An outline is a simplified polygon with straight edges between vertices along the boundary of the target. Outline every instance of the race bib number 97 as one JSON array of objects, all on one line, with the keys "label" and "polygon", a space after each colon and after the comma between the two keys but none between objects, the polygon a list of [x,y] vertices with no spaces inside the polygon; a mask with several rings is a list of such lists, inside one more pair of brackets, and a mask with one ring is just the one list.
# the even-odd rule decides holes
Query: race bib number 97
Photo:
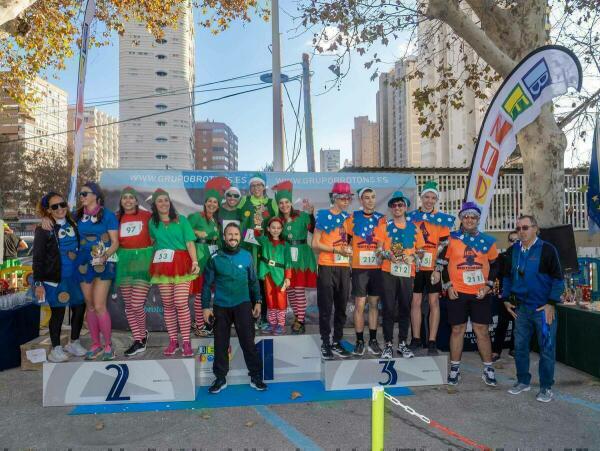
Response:
[{"label": "race bib number 97", "polygon": [[169,249],[163,249],[161,250],[157,250],[154,255],[153,262],[154,263],[169,263],[173,261],[174,257],[174,252],[176,251]]},{"label": "race bib number 97", "polygon": [[476,270],[472,271],[467,271],[463,272],[463,282],[467,285],[471,286],[476,285],[480,285],[485,283],[485,280],[483,274],[481,270]]},{"label": "race bib number 97", "polygon": [[133,222],[122,223],[120,229],[120,236],[124,238],[127,237],[137,236],[141,233],[143,225],[143,221],[131,221]]}]

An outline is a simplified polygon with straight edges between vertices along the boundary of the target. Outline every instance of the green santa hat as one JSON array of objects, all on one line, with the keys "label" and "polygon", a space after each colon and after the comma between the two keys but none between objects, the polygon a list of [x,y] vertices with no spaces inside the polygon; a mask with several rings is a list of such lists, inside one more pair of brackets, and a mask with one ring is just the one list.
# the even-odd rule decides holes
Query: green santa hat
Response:
[{"label": "green santa hat", "polygon": [[437,182],[433,180],[430,180],[425,183],[421,192],[421,196],[428,192],[432,192],[433,193],[439,198],[439,193],[438,186]]},{"label": "green santa hat", "polygon": [[267,186],[266,181],[266,176],[265,178],[264,174],[258,173],[254,173],[251,177],[249,181],[249,186],[253,183],[259,182],[263,184],[265,187]]},{"label": "green santa hat", "polygon": [[231,187],[231,182],[225,177],[219,176],[221,177],[215,177],[210,180],[206,183],[204,188],[205,200],[212,197],[216,199],[220,204],[225,191]]},{"label": "green santa hat", "polygon": [[272,189],[275,193],[275,199],[278,204],[282,199],[286,199],[293,203],[292,190],[293,192],[293,185],[291,181],[286,180],[279,183],[273,186]]},{"label": "green santa hat", "polygon": [[169,193],[163,189],[158,187],[152,195],[152,203],[155,203],[158,197],[163,195],[170,199]]}]

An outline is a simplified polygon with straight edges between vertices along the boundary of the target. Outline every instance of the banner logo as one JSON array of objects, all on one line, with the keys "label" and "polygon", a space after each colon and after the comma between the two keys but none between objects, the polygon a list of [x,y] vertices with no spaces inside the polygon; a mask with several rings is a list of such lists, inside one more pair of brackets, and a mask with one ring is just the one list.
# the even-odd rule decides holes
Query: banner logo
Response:
[{"label": "banner logo", "polygon": [[543,89],[551,84],[551,78],[549,70],[543,57],[522,79],[522,81],[528,90],[534,102],[539,97]]},{"label": "banner logo", "polygon": [[503,105],[504,110],[506,111],[513,121],[521,114],[530,107],[532,103],[523,90],[520,85],[516,85],[504,102]]}]

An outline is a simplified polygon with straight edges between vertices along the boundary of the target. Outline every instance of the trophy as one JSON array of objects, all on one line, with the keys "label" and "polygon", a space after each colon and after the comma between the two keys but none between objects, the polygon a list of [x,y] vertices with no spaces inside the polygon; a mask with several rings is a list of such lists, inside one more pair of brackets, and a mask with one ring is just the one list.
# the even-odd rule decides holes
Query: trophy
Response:
[{"label": "trophy", "polygon": [[99,273],[103,272],[105,269],[105,264],[101,259],[104,255],[106,251],[105,243],[101,241],[97,244],[92,246],[91,251],[92,261],[92,265],[95,271]]},{"label": "trophy", "polygon": [[255,206],[254,218],[254,222],[257,227],[257,228],[262,229],[262,223],[264,219],[265,206],[263,204],[259,204],[261,205]]}]

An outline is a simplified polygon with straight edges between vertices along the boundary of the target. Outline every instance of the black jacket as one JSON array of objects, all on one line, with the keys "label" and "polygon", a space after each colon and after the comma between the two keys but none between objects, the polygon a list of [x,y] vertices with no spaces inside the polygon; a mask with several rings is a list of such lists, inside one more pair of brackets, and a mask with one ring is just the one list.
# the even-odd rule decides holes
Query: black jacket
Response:
[{"label": "black jacket", "polygon": [[[53,231],[46,231],[39,225],[35,230],[33,249],[33,278],[35,282],[41,282],[45,281],[50,282],[59,283],[61,279],[61,258],[57,233],[61,227],[55,223]],[[67,221],[75,229],[79,243],[79,236],[76,224],[71,221]]]}]

